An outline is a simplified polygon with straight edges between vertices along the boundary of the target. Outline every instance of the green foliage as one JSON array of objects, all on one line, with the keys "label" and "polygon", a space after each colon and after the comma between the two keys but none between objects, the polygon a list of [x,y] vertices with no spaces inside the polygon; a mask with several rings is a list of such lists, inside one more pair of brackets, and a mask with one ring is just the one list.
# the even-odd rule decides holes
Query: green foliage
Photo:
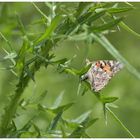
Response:
[{"label": "green foliage", "polygon": [[[17,83],[14,87],[16,92],[8,94],[10,98],[3,108],[4,112],[1,116],[0,131],[0,137],[19,137],[17,138],[26,137],[64,137],[73,138],[90,137],[87,133],[87,129],[96,122],[99,118],[92,118],[91,111],[86,112],[74,119],[65,118],[63,115],[68,109],[74,106],[74,102],[67,103],[63,105],[60,105],[63,99],[64,92],[61,93],[50,107],[43,104],[43,100],[47,98],[47,91],[44,91],[40,96],[35,99],[30,98],[28,99],[24,99],[24,93],[30,81],[36,82],[35,76],[41,67],[45,67],[47,71],[50,65],[60,73],[67,73],[79,78],[88,71],[91,65],[84,66],[78,70],[72,67],[71,62],[76,58],[64,58],[58,59],[54,51],[58,44],[68,40],[73,40],[77,41],[80,40],[94,44],[95,41],[102,46],[115,58],[125,64],[126,68],[135,76],[140,79],[140,73],[125,59],[107,39],[105,35],[113,30],[117,31],[117,27],[120,25],[134,34],[137,34],[121,21],[125,18],[122,16],[117,16],[116,14],[125,12],[133,9],[133,7],[127,6],[123,7],[119,7],[118,4],[102,3],[81,3],[75,3],[75,7],[69,7],[61,9],[61,6],[65,6],[68,4],[58,3],[43,3],[43,6],[48,9],[49,14],[45,14],[42,9],[39,8],[38,4],[31,4],[39,14],[37,21],[42,21],[35,23],[39,26],[44,27],[43,31],[34,31],[33,36],[29,36],[29,32],[23,22],[23,20],[19,14],[12,15],[9,21],[13,23],[10,28],[8,23],[4,21],[9,19],[7,8],[8,4],[1,5],[2,9],[1,19],[1,23],[6,25],[3,30],[0,27],[0,34],[9,48],[2,47],[6,54],[3,58],[2,64],[5,64],[5,61],[11,61],[5,66],[16,75],[15,79]],[[26,112],[29,108],[39,113],[32,114],[32,117],[26,122],[22,128],[18,129],[15,119],[22,115],[17,113],[19,109]],[[96,96],[103,105],[104,115],[108,110],[112,113],[108,108],[106,110],[106,104],[110,104],[118,99],[118,97],[102,97],[99,92]],[[18,38],[21,38],[20,46],[12,46],[14,39],[9,40],[4,36],[8,32],[11,37],[12,35],[12,30],[17,25]],[[42,112],[44,116],[51,116],[46,121],[46,128],[42,130],[38,126],[35,121]],[[79,86],[77,94],[84,95],[91,88],[87,82],[81,82],[79,79]],[[124,129],[132,136],[128,129]],[[38,32],[38,35],[35,33]]]},{"label": "green foliage", "polygon": [[108,23],[95,27],[97,26],[93,26],[91,29],[92,32],[98,32],[102,31],[107,30],[112,27],[113,27],[119,23],[123,18],[117,18],[119,19],[114,19],[111,21],[108,22]]},{"label": "green foliage", "polygon": [[111,103],[117,100],[119,98],[117,97],[102,97],[101,100],[104,104],[109,103]]},{"label": "green foliage", "polygon": [[83,136],[85,133],[85,129],[86,129],[91,125],[97,121],[98,119],[89,120],[89,118],[85,119],[80,125],[81,126],[79,126],[71,133],[69,137],[72,138],[79,138],[83,137]]},{"label": "green foliage", "polygon": [[51,25],[48,27],[47,28],[44,34],[36,40],[34,44],[36,45],[42,42],[42,41],[46,41],[47,37],[48,39],[50,35],[51,37],[52,32],[54,31],[57,26],[57,25],[59,22],[61,18],[60,16],[55,16],[57,17],[53,17],[55,18],[51,21]]}]

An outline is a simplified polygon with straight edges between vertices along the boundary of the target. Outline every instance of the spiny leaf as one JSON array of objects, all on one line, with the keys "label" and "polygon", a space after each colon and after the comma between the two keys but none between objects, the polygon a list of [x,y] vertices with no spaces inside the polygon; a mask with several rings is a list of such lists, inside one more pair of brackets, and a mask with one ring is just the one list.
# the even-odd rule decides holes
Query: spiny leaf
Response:
[{"label": "spiny leaf", "polygon": [[74,129],[78,127],[80,125],[78,123],[74,122],[73,122],[70,120],[61,118],[61,120],[64,125],[65,126],[66,126],[71,129]]},{"label": "spiny leaf", "polygon": [[50,111],[56,114],[57,113],[63,111],[64,111],[70,108],[74,103],[72,103],[74,102],[70,103],[60,106],[56,108],[50,108],[52,107],[49,108],[39,104],[38,106],[39,110],[46,111]]},{"label": "spiny leaf", "polygon": [[115,14],[129,11],[135,8],[131,7],[116,7],[114,6],[110,8],[100,8],[96,9],[96,12],[100,12],[104,11],[111,14]]},{"label": "spiny leaf", "polygon": [[74,130],[69,136],[69,138],[78,138],[82,137],[88,127],[89,127],[98,120],[98,118],[90,120],[89,117],[87,118]]},{"label": "spiny leaf", "polygon": [[78,123],[82,123],[86,118],[87,120],[87,118],[91,113],[91,111],[88,111],[84,113],[75,119],[71,120],[71,122]]},{"label": "spiny leaf", "polygon": [[98,119],[99,118],[94,118],[96,119],[89,120],[87,124],[84,126],[87,128],[94,124]]},{"label": "spiny leaf", "polygon": [[[82,124],[78,126],[69,136],[69,138],[81,138],[82,137],[82,133],[83,135],[85,131],[85,128]],[[85,123],[89,120],[87,119],[86,118],[85,122],[82,123]]]},{"label": "spiny leaf", "polygon": [[58,112],[58,113],[51,122],[48,128],[48,131],[54,130],[56,127],[62,115],[63,111],[62,111]]},{"label": "spiny leaf", "polygon": [[76,127],[75,130],[68,136],[71,137],[72,138],[73,136],[73,138],[77,137],[75,138],[81,137],[82,137],[82,136],[85,132],[85,130],[98,120],[97,118],[93,119],[90,119],[89,116],[91,112],[92,111],[87,111],[89,112],[86,112],[80,116],[75,119],[67,121],[68,125],[75,125],[73,123],[77,124],[74,126]]},{"label": "spiny leaf", "polygon": [[89,89],[89,88],[85,82],[80,83],[82,82],[80,80],[77,92],[77,95],[82,95],[83,96]]},{"label": "spiny leaf", "polygon": [[25,107],[29,106],[27,105],[36,106],[38,104],[40,104],[45,98],[47,94],[47,93],[46,89],[45,91],[41,93],[42,94],[37,97],[34,97],[34,94],[30,97],[25,100],[23,98],[20,102],[20,104],[23,109],[27,109]]},{"label": "spiny leaf", "polygon": [[105,11],[100,11],[102,12],[96,13],[90,17],[88,18],[87,22],[89,23],[93,22],[98,19],[102,17],[105,13]]},{"label": "spiny leaf", "polygon": [[61,103],[63,98],[64,92],[63,90],[58,97],[56,99],[54,103],[51,107],[52,108],[56,109],[58,106],[59,108],[59,106]]},{"label": "spiny leaf", "polygon": [[[64,66],[64,71],[67,73],[69,73],[73,75],[79,75],[80,76],[87,72],[91,66],[91,64],[90,64],[86,66],[80,70],[79,70],[72,68],[67,67],[65,68]],[[61,66],[63,67],[62,64]]]},{"label": "spiny leaf", "polygon": [[30,71],[29,67],[25,67],[25,70],[27,74],[32,80],[34,83],[35,81],[34,74]]},{"label": "spiny leaf", "polygon": [[23,35],[27,38],[26,31],[21,19],[20,18],[20,17],[17,12],[16,15],[18,23],[19,28]]},{"label": "spiny leaf", "polygon": [[119,22],[123,20],[123,18],[117,18],[119,19],[115,19],[108,22],[104,24],[103,25],[90,27],[89,30],[94,32],[98,32],[110,29],[111,28],[118,24]]},{"label": "spiny leaf", "polygon": [[122,12],[126,12],[135,8],[131,7],[118,7],[116,8],[108,8],[107,11],[108,12],[111,14],[121,13]]},{"label": "spiny leaf", "polygon": [[97,3],[99,4],[96,3],[90,8],[89,9],[90,12],[95,12],[97,8],[98,9],[103,8],[108,6],[110,4],[108,3]]},{"label": "spiny leaf", "polygon": [[78,87],[77,91],[77,95],[80,95],[81,86],[81,82],[80,81]]},{"label": "spiny leaf", "polygon": [[83,24],[87,22],[89,23],[92,22],[96,20],[105,14],[105,11],[102,11],[98,13],[88,12],[81,16],[77,19],[79,23],[79,24]]},{"label": "spiny leaf", "polygon": [[69,103],[65,105],[59,106],[58,108],[52,109],[48,109],[51,110],[55,113],[56,113],[62,110],[64,111],[70,108],[74,103],[72,102],[73,103]]},{"label": "spiny leaf", "polygon": [[58,60],[49,62],[52,64],[63,64],[67,61],[69,60],[67,58],[63,58]]},{"label": "spiny leaf", "polygon": [[67,73],[73,74],[72,75],[76,76],[78,71],[75,69],[71,68],[67,68],[63,70]]},{"label": "spiny leaf", "polygon": [[72,35],[77,32],[80,26],[79,25],[80,24],[80,25],[82,25],[87,22],[90,23],[98,19],[106,13],[103,11],[102,11],[98,13],[88,12],[84,14],[79,17],[78,16],[76,21],[78,21],[78,22],[79,24],[76,24],[78,23],[76,22],[72,22],[69,18],[66,19],[63,24],[61,24],[57,30],[62,34],[62,33],[68,35],[72,34],[70,35]]},{"label": "spiny leaf", "polygon": [[57,26],[61,18],[61,16],[55,16],[51,23],[51,25],[46,29],[45,33],[34,42],[35,45],[41,43],[43,41],[47,40],[51,35]]},{"label": "spiny leaf", "polygon": [[78,17],[82,15],[84,13],[88,11],[86,10],[90,9],[88,8],[92,6],[91,3],[85,2],[80,2],[78,7],[76,11],[78,11],[76,13],[76,17]]},{"label": "spiny leaf", "polygon": [[32,121],[34,117],[32,118],[28,121],[27,122],[21,129],[14,131],[10,133],[9,137],[13,137],[18,138],[23,134],[27,132],[28,132],[28,131],[32,125],[31,121]]},{"label": "spiny leaf", "polygon": [[48,92],[46,89],[43,93],[42,91],[42,94],[33,102],[40,104],[38,103],[42,102],[42,100],[44,100]]},{"label": "spiny leaf", "polygon": [[119,98],[117,97],[101,97],[100,99],[102,103],[111,103],[117,100]]},{"label": "spiny leaf", "polygon": [[77,71],[77,75],[81,76],[87,72],[90,68],[92,64],[90,64],[84,67],[79,71]]},{"label": "spiny leaf", "polygon": [[16,68],[18,75],[20,75],[24,68],[25,64],[25,58],[27,54],[32,52],[32,49],[28,40],[25,38],[23,42],[23,44],[17,56],[16,61]]}]

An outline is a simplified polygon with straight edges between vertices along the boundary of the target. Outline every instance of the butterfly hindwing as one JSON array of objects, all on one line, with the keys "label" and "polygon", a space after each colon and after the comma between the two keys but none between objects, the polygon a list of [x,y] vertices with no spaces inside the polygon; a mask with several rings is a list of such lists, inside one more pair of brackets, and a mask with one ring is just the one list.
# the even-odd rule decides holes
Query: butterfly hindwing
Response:
[{"label": "butterfly hindwing", "polygon": [[104,88],[108,83],[111,78],[121,69],[122,69],[123,65],[118,61],[110,60],[98,60],[100,61],[91,62],[92,64],[89,70],[88,71],[85,75],[87,79],[91,86],[92,90],[95,90],[93,91],[98,92]]}]

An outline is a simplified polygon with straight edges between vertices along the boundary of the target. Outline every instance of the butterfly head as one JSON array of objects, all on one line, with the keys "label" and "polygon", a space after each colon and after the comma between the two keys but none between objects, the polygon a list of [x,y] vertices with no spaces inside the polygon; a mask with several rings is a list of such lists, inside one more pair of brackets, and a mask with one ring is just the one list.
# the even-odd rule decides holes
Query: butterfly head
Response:
[{"label": "butterfly head", "polygon": [[88,74],[87,73],[83,75],[80,77],[80,80],[83,81],[87,79],[88,79]]}]

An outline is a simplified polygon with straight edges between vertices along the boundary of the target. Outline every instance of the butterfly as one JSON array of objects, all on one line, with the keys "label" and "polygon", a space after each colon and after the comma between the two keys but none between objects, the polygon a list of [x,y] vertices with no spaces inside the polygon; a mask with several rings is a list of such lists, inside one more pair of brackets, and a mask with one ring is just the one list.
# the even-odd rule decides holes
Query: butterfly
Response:
[{"label": "butterfly", "polygon": [[92,62],[91,62],[88,60],[86,60],[88,65],[91,64],[91,66],[87,72],[86,74],[85,72],[85,74],[81,76],[81,80],[84,81],[84,80],[88,80],[89,84],[90,82],[91,88],[94,92],[98,92],[104,88],[108,83],[113,76],[119,71],[123,68],[123,64],[118,61],[112,60],[100,60]]}]

